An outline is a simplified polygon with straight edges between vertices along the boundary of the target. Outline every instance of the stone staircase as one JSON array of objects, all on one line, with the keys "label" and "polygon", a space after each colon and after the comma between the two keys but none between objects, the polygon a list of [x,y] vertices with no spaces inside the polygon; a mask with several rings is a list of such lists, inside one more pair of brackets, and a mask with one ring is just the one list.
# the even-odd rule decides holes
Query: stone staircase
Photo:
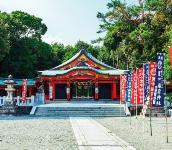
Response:
[{"label": "stone staircase", "polygon": [[47,104],[33,107],[33,108],[30,114],[32,115],[39,116],[44,116],[49,117],[47,116],[58,117],[114,117],[125,116],[127,115],[126,110],[125,106],[126,105],[122,104],[105,103],[99,103],[91,103],[85,102],[87,103],[82,102],[78,103],[59,103]]}]

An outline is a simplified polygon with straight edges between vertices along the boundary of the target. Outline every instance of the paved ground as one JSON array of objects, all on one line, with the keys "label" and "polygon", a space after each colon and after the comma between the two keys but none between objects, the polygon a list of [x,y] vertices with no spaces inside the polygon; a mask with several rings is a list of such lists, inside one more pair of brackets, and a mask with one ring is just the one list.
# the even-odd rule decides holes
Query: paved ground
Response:
[{"label": "paved ground", "polygon": [[70,118],[71,124],[73,128],[76,139],[78,143],[79,147],[80,150],[135,150],[133,147],[129,146],[129,144],[124,141],[114,134],[113,134],[108,130],[100,124],[94,120],[90,118]]}]

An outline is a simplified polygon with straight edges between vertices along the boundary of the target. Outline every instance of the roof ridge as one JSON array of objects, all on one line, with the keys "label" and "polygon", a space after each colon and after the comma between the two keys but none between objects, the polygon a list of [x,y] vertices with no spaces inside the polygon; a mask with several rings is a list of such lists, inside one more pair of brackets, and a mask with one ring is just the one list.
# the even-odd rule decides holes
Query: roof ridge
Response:
[{"label": "roof ridge", "polygon": [[63,67],[63,66],[68,64],[74,60],[82,54],[84,54],[90,59],[96,63],[97,63],[107,68],[112,69],[117,69],[113,67],[106,64],[99,60],[90,53],[87,49],[83,48],[81,49],[73,56],[68,60],[61,64],[57,66],[47,70],[52,70],[57,69],[61,67]]}]

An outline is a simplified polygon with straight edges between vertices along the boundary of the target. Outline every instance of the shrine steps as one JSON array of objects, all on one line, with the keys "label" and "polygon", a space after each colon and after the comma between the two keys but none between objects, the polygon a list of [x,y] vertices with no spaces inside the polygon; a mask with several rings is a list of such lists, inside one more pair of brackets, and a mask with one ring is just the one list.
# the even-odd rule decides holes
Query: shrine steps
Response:
[{"label": "shrine steps", "polygon": [[31,112],[31,115],[38,116],[42,116],[49,117],[47,116],[58,117],[113,117],[126,116],[126,109],[124,104],[113,104],[97,103],[99,104],[91,103],[56,103],[52,104],[47,104],[34,107]]}]

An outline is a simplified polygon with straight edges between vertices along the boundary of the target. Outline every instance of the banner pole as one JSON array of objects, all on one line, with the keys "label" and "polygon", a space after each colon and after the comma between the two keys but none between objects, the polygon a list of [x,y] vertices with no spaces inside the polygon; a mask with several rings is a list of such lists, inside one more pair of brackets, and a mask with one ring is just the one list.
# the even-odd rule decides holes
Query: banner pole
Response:
[{"label": "banner pole", "polygon": [[[167,105],[165,109],[165,120],[166,120],[166,141],[168,143],[170,141],[168,140],[168,120],[167,120]],[[165,97],[166,97],[166,80],[165,80],[165,67],[164,67],[164,86],[165,86],[165,93],[164,93],[165,96],[164,97],[165,100]],[[164,59],[165,59],[165,54],[164,54]],[[165,65],[164,66],[165,66]]]},{"label": "banner pole", "polygon": [[[150,133],[152,137],[152,122],[151,115],[152,117],[151,106],[151,90],[150,92],[151,87],[150,89],[151,84],[149,82],[149,116],[150,122],[149,120],[150,124]],[[149,65],[149,77],[150,75],[150,63]],[[150,76],[149,79],[150,81]]]},{"label": "banner pole", "polygon": [[[121,116],[121,105],[122,97],[120,95],[120,118]],[[120,74],[120,83],[121,85],[122,80],[122,76]],[[123,95],[121,94],[122,88],[122,87],[120,84],[120,94]]]},{"label": "banner pole", "polygon": [[145,71],[144,73],[145,70],[144,69],[145,63],[143,63],[143,108],[145,103],[144,100],[145,102],[145,97],[144,93],[145,89]]},{"label": "banner pole", "polygon": [[136,118],[137,120],[138,111],[137,113],[138,105],[137,106],[138,102],[137,104],[138,98],[138,76],[137,67],[136,69],[136,76],[137,80],[136,78],[137,84],[136,92],[137,92],[136,96],[137,94],[136,99]]},{"label": "banner pole", "polygon": [[151,117],[152,115],[150,103],[150,99],[149,101],[149,104],[150,110],[149,114],[150,118],[150,133],[152,137],[152,118]]},{"label": "banner pole", "polygon": [[167,107],[165,110],[165,114],[166,126],[166,142],[168,143],[169,142],[168,137],[168,127],[167,114]]}]

